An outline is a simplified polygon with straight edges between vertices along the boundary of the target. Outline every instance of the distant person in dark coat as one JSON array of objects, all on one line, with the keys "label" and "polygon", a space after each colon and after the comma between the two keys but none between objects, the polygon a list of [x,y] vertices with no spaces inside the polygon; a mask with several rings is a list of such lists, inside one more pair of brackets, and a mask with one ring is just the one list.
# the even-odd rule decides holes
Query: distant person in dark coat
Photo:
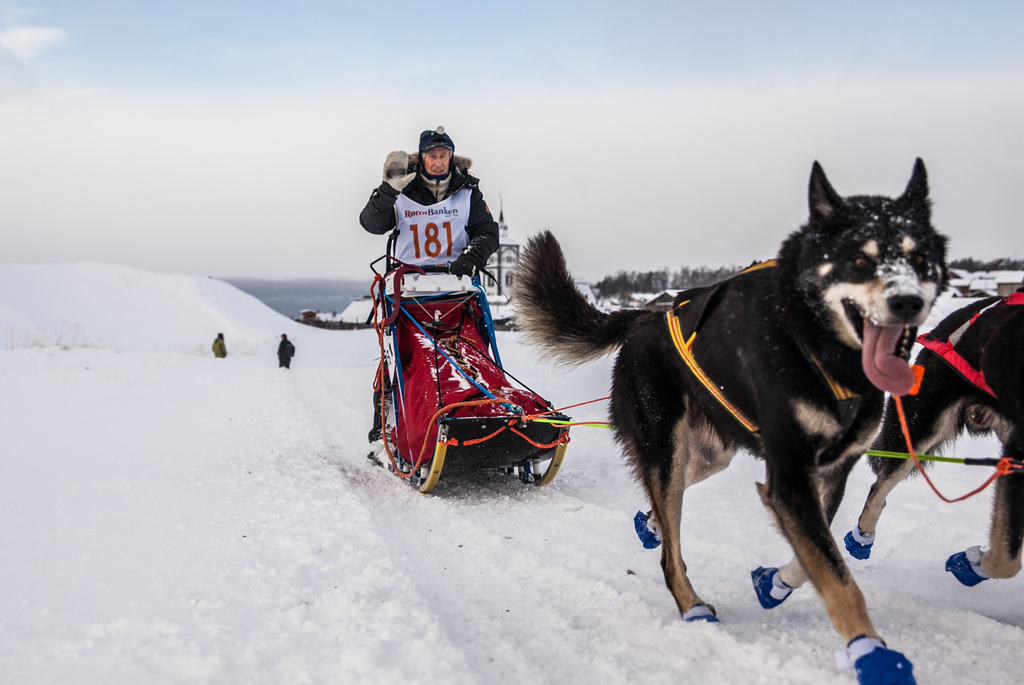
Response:
[{"label": "distant person in dark coat", "polygon": [[218,333],[218,335],[214,342],[212,347],[215,357],[219,358],[223,358],[227,356],[227,352],[224,338],[222,333]]},{"label": "distant person in dark coat", "polygon": [[281,334],[281,341],[278,348],[279,367],[290,368],[290,362],[295,353],[295,347],[287,338],[286,334]]}]

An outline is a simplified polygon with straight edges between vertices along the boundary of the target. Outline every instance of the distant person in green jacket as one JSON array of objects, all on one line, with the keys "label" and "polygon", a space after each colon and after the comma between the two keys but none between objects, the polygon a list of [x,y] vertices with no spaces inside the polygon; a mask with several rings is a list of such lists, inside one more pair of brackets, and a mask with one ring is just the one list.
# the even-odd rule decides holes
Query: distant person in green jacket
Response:
[{"label": "distant person in green jacket", "polygon": [[219,358],[223,358],[227,356],[227,352],[224,338],[222,333],[218,333],[218,335],[214,342],[212,347],[215,357]]}]

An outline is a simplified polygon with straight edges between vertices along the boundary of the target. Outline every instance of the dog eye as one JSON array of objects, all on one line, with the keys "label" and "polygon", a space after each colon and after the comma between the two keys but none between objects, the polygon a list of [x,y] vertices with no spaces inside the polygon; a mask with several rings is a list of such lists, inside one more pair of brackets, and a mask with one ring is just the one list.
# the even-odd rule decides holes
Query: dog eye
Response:
[{"label": "dog eye", "polygon": [[917,267],[922,265],[927,261],[924,255],[920,253],[915,253],[910,256],[909,261],[911,265]]},{"label": "dog eye", "polygon": [[862,254],[855,257],[852,262],[853,267],[858,270],[865,270],[869,268],[872,263],[870,259]]}]

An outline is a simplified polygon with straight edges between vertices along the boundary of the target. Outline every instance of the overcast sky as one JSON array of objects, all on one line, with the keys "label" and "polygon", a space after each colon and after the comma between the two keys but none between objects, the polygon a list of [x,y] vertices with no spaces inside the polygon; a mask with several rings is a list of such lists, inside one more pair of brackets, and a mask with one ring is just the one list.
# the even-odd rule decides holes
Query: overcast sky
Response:
[{"label": "overcast sky", "polygon": [[806,185],[813,160],[819,160],[840,194],[900,194],[919,155],[929,168],[936,226],[951,237],[951,257],[1024,257],[1024,2],[867,1],[852,3],[788,1],[477,2],[154,1],[0,0],[0,262],[103,261],[155,271],[233,277],[361,277],[384,250],[384,238],[364,234],[357,219],[390,150],[415,148],[420,131],[444,124],[460,153],[469,156],[493,212],[503,203],[511,234],[521,238],[548,227],[562,240],[575,273],[594,280],[614,271],[740,264],[773,256],[783,238],[806,218]]}]

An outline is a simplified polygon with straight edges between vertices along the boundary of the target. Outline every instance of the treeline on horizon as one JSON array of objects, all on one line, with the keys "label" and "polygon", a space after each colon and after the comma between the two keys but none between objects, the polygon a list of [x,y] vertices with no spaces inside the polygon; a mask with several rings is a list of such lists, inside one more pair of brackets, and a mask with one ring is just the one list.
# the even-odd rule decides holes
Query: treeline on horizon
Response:
[{"label": "treeline on horizon", "polygon": [[[612,276],[607,276],[592,286],[598,296],[602,298],[625,297],[635,293],[656,293],[666,290],[680,290],[710,285],[738,273],[744,267],[732,266],[714,268],[705,266],[695,268],[684,266],[674,271],[666,268],[654,271],[621,271]],[[1005,258],[987,261],[968,257],[950,261],[948,267],[972,271],[1024,270],[1024,260]]]},{"label": "treeline on horizon", "polygon": [[712,284],[738,273],[744,267],[732,266],[714,268],[703,266],[695,268],[684,266],[675,271],[666,268],[657,271],[639,272],[629,272],[621,271],[614,275],[606,277],[591,286],[600,298],[623,297],[636,293],[655,293],[671,289],[685,289]]},{"label": "treeline on horizon", "polygon": [[1024,270],[1024,260],[1004,258],[988,261],[984,261],[971,258],[964,258],[950,261],[948,267],[974,272],[981,271],[1013,271]]}]

